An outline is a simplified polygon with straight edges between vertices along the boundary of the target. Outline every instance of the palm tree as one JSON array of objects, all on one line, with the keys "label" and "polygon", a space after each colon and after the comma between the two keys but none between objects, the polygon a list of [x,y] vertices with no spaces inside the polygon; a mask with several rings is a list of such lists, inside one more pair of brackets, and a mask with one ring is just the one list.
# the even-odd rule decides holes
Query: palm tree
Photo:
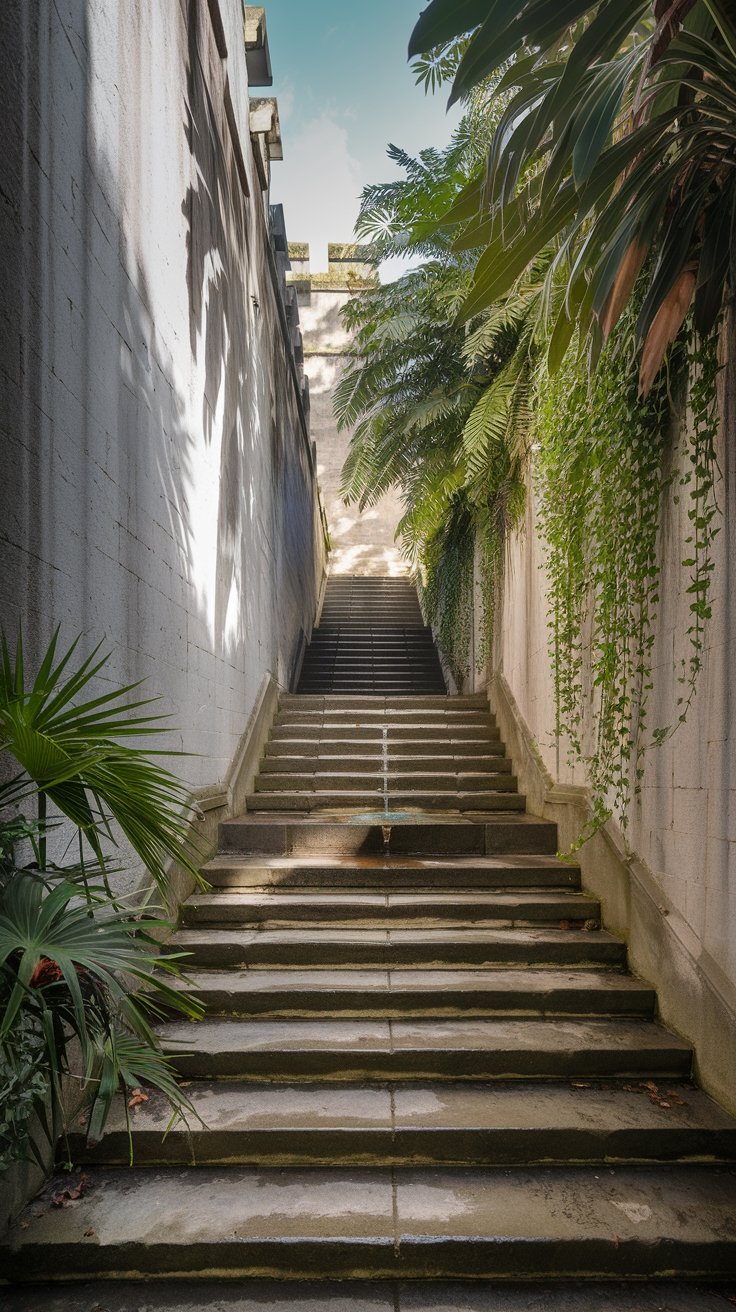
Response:
[{"label": "palm tree", "polygon": [[567,290],[553,322],[549,361],[556,366],[578,328],[595,359],[640,278],[646,280],[637,333],[643,348],[639,387],[646,394],[692,303],[696,329],[709,334],[736,285],[736,23],[729,0],[570,0],[432,0],[414,28],[409,53],[429,52],[435,63],[460,40],[451,100],[466,96],[483,80],[495,75],[497,90],[508,97],[484,163],[449,213],[450,221],[469,220],[462,242],[480,252],[463,314],[469,318],[507,294],[532,261],[553,241],[558,249],[548,271],[549,284],[562,275]]}]

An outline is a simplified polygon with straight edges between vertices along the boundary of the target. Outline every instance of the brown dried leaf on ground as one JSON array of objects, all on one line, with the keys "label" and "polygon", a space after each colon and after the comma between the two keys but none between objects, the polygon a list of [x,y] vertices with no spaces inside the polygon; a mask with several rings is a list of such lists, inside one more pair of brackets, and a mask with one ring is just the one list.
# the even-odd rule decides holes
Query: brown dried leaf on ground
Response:
[{"label": "brown dried leaf on ground", "polygon": [[67,1207],[72,1205],[80,1199],[89,1187],[91,1180],[88,1175],[82,1174],[79,1178],[76,1184],[71,1184],[65,1188],[51,1195],[50,1201],[53,1206],[58,1207]]},{"label": "brown dried leaf on ground", "polygon": [[139,1088],[132,1089],[131,1097],[128,1101],[128,1107],[133,1108],[149,1101],[149,1095],[145,1093]]}]

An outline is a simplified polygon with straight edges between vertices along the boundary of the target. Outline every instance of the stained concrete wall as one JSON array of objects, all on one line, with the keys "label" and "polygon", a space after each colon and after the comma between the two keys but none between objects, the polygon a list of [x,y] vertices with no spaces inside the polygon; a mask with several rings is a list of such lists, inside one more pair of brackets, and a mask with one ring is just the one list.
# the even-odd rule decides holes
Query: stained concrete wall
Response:
[{"label": "stained concrete wall", "polygon": [[[581,851],[585,883],[603,898],[608,923],[628,936],[633,966],[657,985],[664,1017],[695,1044],[701,1077],[718,1095],[736,1107],[736,755],[733,673],[736,668],[736,606],[733,574],[736,557],[736,367],[732,333],[724,335],[724,353],[730,344],[731,362],[720,378],[722,420],[718,443],[720,531],[714,543],[713,617],[706,631],[703,666],[687,720],[666,744],[645,754],[641,796],[631,802],[627,853],[615,824]],[[585,775],[580,766],[571,771],[554,737],[554,699],[548,644],[542,546],[537,530],[534,498],[530,495],[524,528],[508,545],[503,596],[497,617],[492,694],[519,766],[522,787],[529,792],[531,808],[559,820],[562,846],[575,839],[586,813]],[[654,648],[650,724],[671,724],[675,720],[682,659],[688,659],[689,594],[681,560],[689,555],[687,501],[684,495],[676,506],[669,497],[660,537],[661,596]]]},{"label": "stained concrete wall", "polygon": [[241,0],[61,0],[43,5],[7,0],[0,15],[3,119],[0,149],[3,292],[0,307],[1,411],[3,450],[0,601],[3,626],[11,636],[22,621],[31,664],[59,622],[64,642],[82,632],[85,651],[103,637],[113,654],[107,676],[121,682],[147,678],[179,727],[171,746],[200,754],[175,765],[194,788],[216,800],[267,677],[287,687],[303,638],[311,630],[324,558],[315,475],[292,346],[270,248],[262,162],[274,148],[251,136]]},{"label": "stained concrete wall", "polygon": [[353,574],[387,576],[404,576],[410,571],[395,540],[396,528],[404,512],[399,494],[390,491],[377,504],[362,511],[354,504],[346,506],[340,491],[342,467],[348,452],[352,429],[338,430],[333,411],[333,392],[346,367],[354,359],[351,336],[344,327],[340,312],[351,296],[376,284],[372,267],[361,259],[361,248],[335,244],[328,246],[328,271],[324,274],[310,273],[308,245],[301,243],[290,246],[292,271],[290,279],[297,292],[304,347],[304,367],[309,383],[311,413],[310,432],[316,445],[319,474],[331,540],[329,574]]}]

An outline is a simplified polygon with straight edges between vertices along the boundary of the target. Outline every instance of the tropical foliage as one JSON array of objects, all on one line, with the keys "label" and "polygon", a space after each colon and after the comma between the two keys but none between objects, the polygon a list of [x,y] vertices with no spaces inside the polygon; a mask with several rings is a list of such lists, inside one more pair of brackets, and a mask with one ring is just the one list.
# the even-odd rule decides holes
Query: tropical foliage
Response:
[{"label": "tropical foliage", "polygon": [[[376,244],[376,255],[409,253],[418,265],[397,282],[352,302],[345,312],[357,355],[336,396],[338,421],[354,429],[344,473],[344,494],[367,505],[391,485],[401,488],[407,506],[399,533],[423,580],[424,606],[459,684],[470,668],[474,581],[482,584],[485,635],[478,658],[487,652],[505,538],[520,518],[532,480],[546,552],[550,645],[560,744],[587,769],[594,797],[590,833],[615,810],[622,822],[643,775],[642,752],[667,737],[687,715],[701,667],[718,521],[715,464],[717,340],[721,311],[734,285],[734,47],[732,23],[721,0],[663,4],[530,0],[432,0],[412,38],[417,79],[428,91],[453,78],[452,99],[463,98],[466,111],[449,151],[423,151],[415,161],[390,148],[406,180],[365,190],[358,233]],[[665,723],[651,723],[652,661],[659,603],[662,513],[681,500],[690,526],[682,568],[690,619],[678,698]]]},{"label": "tropical foliage", "polygon": [[548,258],[537,260],[510,295],[463,326],[456,316],[469,288],[473,264],[467,254],[454,252],[448,231],[436,223],[477,165],[489,139],[487,94],[476,96],[447,151],[426,150],[415,160],[392,146],[389,153],[405,170],[405,180],[365,189],[357,231],[360,239],[372,241],[376,258],[408,252],[421,263],[398,280],[350,301],[344,314],[354,337],[356,360],[336,389],[335,408],[339,424],[354,429],[343,477],[344,496],[365,506],[377,500],[392,485],[402,489],[406,510],[399,526],[399,536],[424,585],[426,607],[437,626],[441,643],[459,681],[467,669],[469,643],[468,604],[476,530],[489,543],[498,541],[523,508],[523,474],[528,436],[535,326]]},{"label": "tropical foliage", "polygon": [[[100,1135],[116,1092],[145,1083],[161,1091],[177,1111],[190,1107],[155,1036],[151,1022],[172,1009],[196,1019],[202,1009],[184,986],[178,955],[160,951],[158,940],[168,927],[167,921],[113,894],[110,882],[119,869],[110,862],[117,828],[147,867],[162,898],[167,894],[167,861],[174,860],[196,875],[186,839],[190,817],[183,786],[130,738],[161,731],[161,717],[149,713],[150,700],[129,700],[135,688],[95,685],[108,660],[96,650],[75,665],[76,642],[60,657],[55,634],[34,678],[28,679],[20,637],[13,656],[3,638],[0,677],[0,753],[12,765],[0,790],[4,819],[0,824],[0,1105],[0,1169],[36,1148],[28,1129],[35,1114],[52,1143],[84,1093],[91,1104],[89,1134]],[[73,823],[75,862],[58,864],[48,858],[49,842],[64,816]],[[36,815],[27,819],[18,809],[35,803]],[[79,1086],[79,1098],[69,1091],[70,1082]]]},{"label": "tropical foliage", "polygon": [[554,308],[548,355],[556,368],[575,334],[595,360],[638,281],[645,280],[637,320],[637,341],[643,344],[639,389],[647,393],[693,302],[697,331],[708,334],[736,283],[736,20],[730,0],[561,0],[432,0],[414,28],[409,53],[424,53],[424,67],[453,75],[452,100],[465,96],[491,76],[508,96],[486,159],[448,215],[468,222],[459,244],[476,250],[477,262],[463,312],[469,317],[505,296],[534,259],[553,242],[557,250],[548,272],[548,288],[562,278],[566,295]]}]

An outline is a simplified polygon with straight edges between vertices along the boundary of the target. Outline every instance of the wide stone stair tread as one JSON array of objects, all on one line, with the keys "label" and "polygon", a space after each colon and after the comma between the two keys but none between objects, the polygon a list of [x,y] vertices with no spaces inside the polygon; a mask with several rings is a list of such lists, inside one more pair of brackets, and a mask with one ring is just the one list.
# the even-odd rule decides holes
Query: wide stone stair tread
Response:
[{"label": "wide stone stair tread", "polygon": [[437,858],[406,857],[379,860],[365,856],[309,858],[219,855],[202,868],[203,875],[213,887],[265,888],[270,887],[370,887],[375,891],[391,891],[402,888],[466,891],[478,887],[486,889],[544,887],[580,889],[580,868],[546,855],[509,855],[505,856]]},{"label": "wide stone stair tread", "polygon": [[[730,1312],[724,1287],[671,1281],[622,1282],[558,1281],[490,1284],[482,1281],[320,1281],[224,1280],[199,1279],[195,1281],[178,1280],[134,1281],[90,1281],[67,1283],[60,1287],[34,1285],[32,1291],[20,1289],[8,1291],[3,1312],[203,1312],[204,1308],[216,1312]],[[727,1288],[736,1297],[736,1283]]]},{"label": "wide stone stair tread", "polygon": [[732,1168],[668,1165],[655,1167],[381,1168],[369,1169],[322,1168],[176,1167],[89,1171],[87,1188],[73,1208],[55,1208],[38,1201],[19,1218],[4,1241],[5,1274],[10,1278],[48,1275],[137,1277],[217,1274],[230,1277],[267,1276],[282,1279],[324,1275],[420,1278],[472,1274],[477,1278],[573,1278],[594,1272],[597,1278],[658,1278],[677,1270],[693,1279],[733,1278],[736,1247],[733,1218],[735,1172]]},{"label": "wide stone stair tread", "polygon": [[183,921],[187,925],[210,924],[243,924],[289,920],[299,921],[314,920],[317,924],[346,920],[382,922],[389,918],[399,924],[404,919],[439,920],[446,925],[483,921],[536,921],[599,920],[600,902],[578,892],[516,891],[487,892],[450,890],[444,891],[381,892],[372,890],[303,890],[285,891],[197,893],[184,906]]},{"label": "wide stone stair tread", "polygon": [[316,809],[338,810],[345,808],[379,807],[386,802],[386,810],[413,807],[422,810],[439,809],[446,812],[471,810],[508,811],[525,809],[526,800],[523,795],[511,792],[466,792],[444,791],[430,792],[399,790],[395,787],[386,795],[383,790],[353,790],[302,792],[294,790],[290,792],[266,791],[247,794],[246,801],[248,811],[283,810],[299,813]]},{"label": "wide stone stair tread", "polygon": [[691,1071],[691,1047],[650,1020],[585,1019],[534,1020],[423,1018],[392,1020],[341,1020],[317,1018],[291,1020],[209,1019],[195,1026],[190,1022],[175,1021],[158,1026],[164,1049],[175,1057],[176,1067],[187,1079],[240,1076],[271,1078],[399,1079],[430,1078],[574,1078],[687,1077]]},{"label": "wide stone stair tread", "polygon": [[[736,1122],[700,1091],[687,1084],[668,1084],[654,1096],[642,1085],[633,1089],[536,1083],[504,1087],[487,1083],[426,1083],[365,1086],[358,1084],[263,1084],[232,1081],[192,1081],[186,1089],[195,1113],[170,1128],[171,1113],[164,1099],[156,1094],[129,1114],[135,1136],[138,1164],[266,1164],[283,1163],[407,1165],[420,1161],[475,1165],[517,1165],[581,1162],[645,1164],[656,1160],[731,1162],[736,1159]],[[76,1161],[125,1165],[130,1155],[126,1107],[117,1101],[101,1141],[86,1151],[82,1140],[71,1139]]]},{"label": "wide stone stair tread", "polygon": [[452,929],[425,927],[406,929],[372,929],[311,926],[298,928],[182,929],[172,936],[171,947],[190,955],[184,966],[281,965],[383,965],[395,968],[433,965],[470,966],[507,964],[567,965],[579,968],[600,965],[625,966],[625,947],[620,939],[604,931],[591,932],[546,928],[536,929]]},{"label": "wide stone stair tread", "polygon": [[328,1011],[334,1015],[390,1015],[396,1018],[409,1015],[436,1016],[457,1015],[584,1015],[651,1016],[654,1010],[655,992],[643,982],[619,972],[504,969],[478,970],[297,969],[212,970],[188,971],[185,989],[196,993],[205,1002],[209,1014],[251,1015],[282,1014],[307,1016]]}]

